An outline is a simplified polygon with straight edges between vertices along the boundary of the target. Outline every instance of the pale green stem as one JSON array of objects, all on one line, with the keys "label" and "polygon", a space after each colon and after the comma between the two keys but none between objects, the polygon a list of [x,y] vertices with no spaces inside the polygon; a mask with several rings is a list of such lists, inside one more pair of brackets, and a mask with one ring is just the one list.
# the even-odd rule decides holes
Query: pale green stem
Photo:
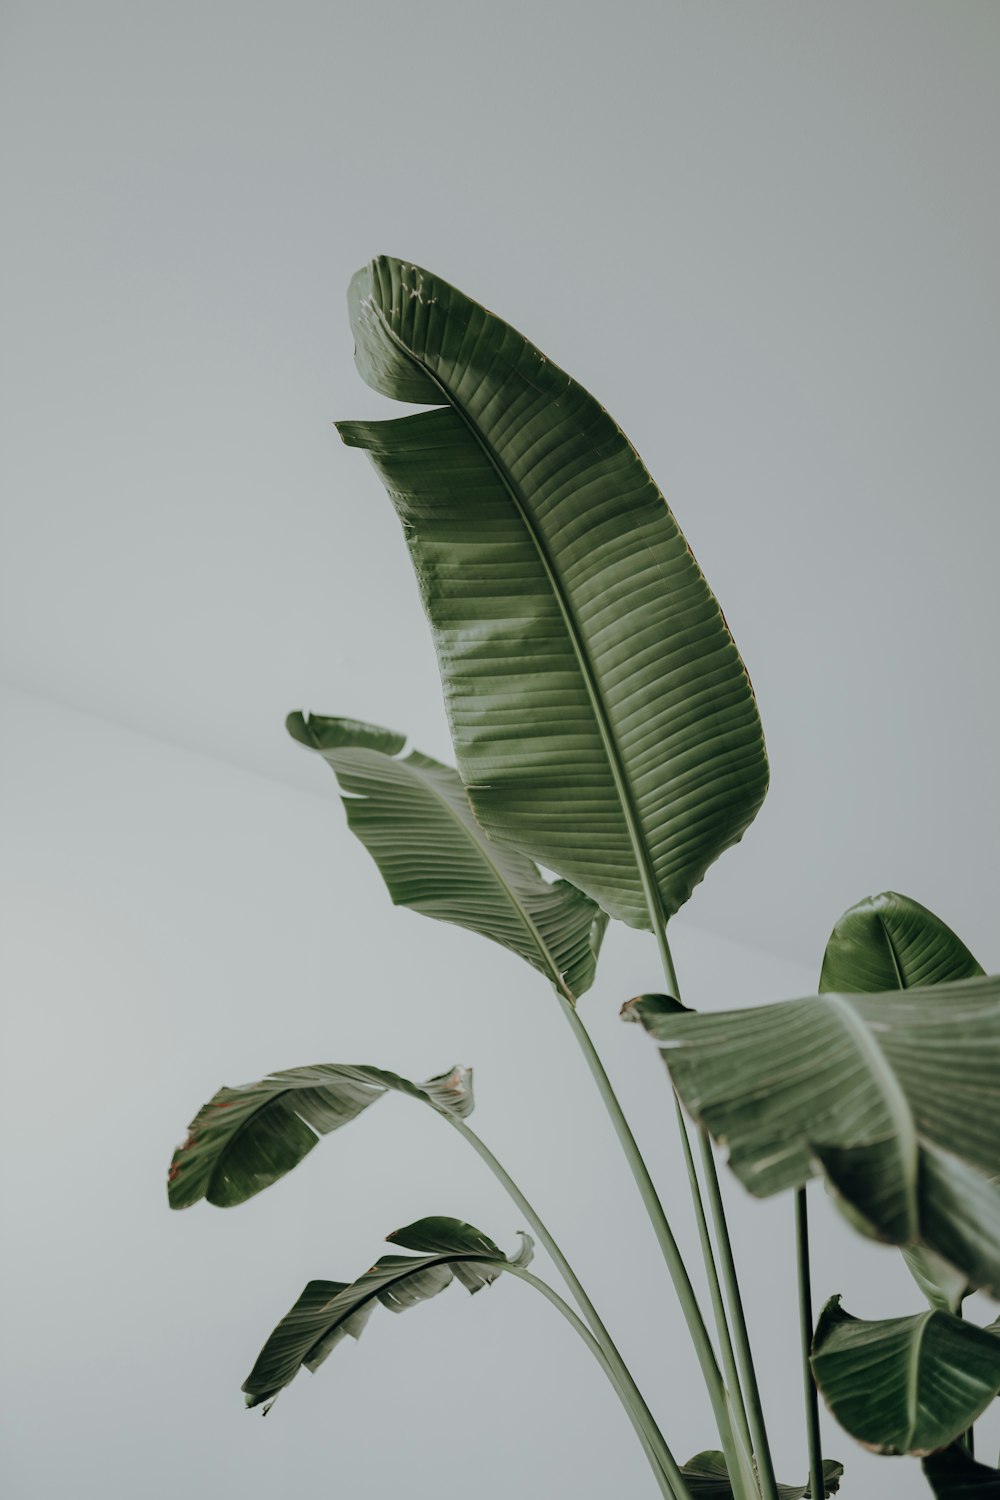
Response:
[{"label": "pale green stem", "polygon": [[[714,1155],[707,1130],[699,1125],[699,1142],[726,1296],[735,1343],[740,1375],[726,1373],[733,1385],[733,1399],[737,1409],[737,1420],[741,1407],[749,1424],[756,1467],[756,1486],[765,1500],[778,1500],[776,1482],[747,1327]],[[657,922],[655,930],[666,982],[673,999],[681,1000],[680,987],[664,927]],[[705,1215],[693,1162],[687,1150],[692,1193],[697,1211]],[[718,1274],[709,1242],[705,1259],[710,1284]],[[724,1363],[728,1344],[731,1355],[732,1343],[728,1325],[720,1333]],[[681,1117],[682,1136],[687,1140]]]},{"label": "pale green stem", "polygon": [[655,1446],[650,1439],[646,1421],[655,1429],[656,1423],[637,1390],[630,1400],[622,1388],[616,1373],[597,1339],[558,1293],[545,1282],[520,1266],[510,1264],[504,1269],[541,1293],[567,1320],[595,1356],[618,1395],[641,1441],[662,1493],[672,1500],[692,1500],[685,1478],[665,1441]]},{"label": "pale green stem", "polygon": [[806,1188],[802,1186],[796,1193],[796,1243],[803,1380],[805,1400],[811,1500],[823,1500],[825,1493],[823,1470],[817,1389],[810,1362],[810,1354],[813,1337],[813,1319]]},{"label": "pale green stem", "polygon": [[642,1414],[650,1447],[664,1465],[669,1451],[659,1427],[648,1408],[609,1332],[576,1274],[548,1227],[514,1180],[485,1143],[464,1121],[453,1115],[443,1115],[486,1164],[523,1215],[567,1285],[585,1318],[622,1391]]},{"label": "pale green stem", "polygon": [[701,1128],[699,1134],[704,1168],[715,1232],[722,1265],[722,1273],[735,1339],[737,1356],[747,1403],[747,1414],[751,1432],[758,1479],[764,1500],[778,1500],[776,1481],[747,1326],[724,1209],[720,1184],[711,1142],[707,1131]]},{"label": "pale green stem", "polygon": [[[749,1428],[718,1274],[711,1244],[708,1226],[700,1191],[693,1194],[699,1236],[708,1280],[716,1327],[719,1340],[724,1374],[729,1390],[737,1437],[742,1449],[744,1479],[751,1492],[759,1493],[756,1471],[752,1463],[753,1444]],[[674,1094],[678,1128],[683,1147],[689,1178],[697,1183],[696,1171],[686,1124],[681,1110],[680,1101]]]},{"label": "pale green stem", "polygon": [[689,1330],[709,1396],[730,1474],[741,1473],[725,1385],[691,1281],[665,1212],[633,1134],[591,1038],[574,1005],[557,991],[564,1014],[584,1054],[626,1157],[664,1258]]}]

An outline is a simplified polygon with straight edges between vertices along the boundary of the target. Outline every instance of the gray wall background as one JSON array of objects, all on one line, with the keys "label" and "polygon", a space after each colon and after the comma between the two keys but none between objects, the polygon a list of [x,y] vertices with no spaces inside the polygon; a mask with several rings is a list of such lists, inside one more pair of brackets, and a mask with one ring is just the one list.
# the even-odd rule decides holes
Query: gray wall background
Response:
[{"label": "gray wall background", "polygon": [[[697,891],[674,936],[689,1000],[706,1005],[749,1003],[812,989],[825,935],[846,904],[889,884],[934,906],[996,967],[997,522],[1000,7],[977,3],[519,4],[12,4],[2,10],[0,169],[5,208],[3,467],[4,888],[8,915],[4,1194],[12,1227],[4,1257],[3,1477],[15,1497],[259,1493],[317,1482],[351,1495],[432,1494],[443,1476],[482,1495],[639,1496],[650,1488],[626,1425],[550,1313],[507,1284],[470,1303],[456,1291],[399,1322],[386,1315],[312,1381],[302,1377],[264,1424],[242,1413],[237,1389],[263,1336],[310,1275],[349,1276],[372,1261],[382,1233],[425,1212],[457,1212],[507,1241],[518,1226],[490,1181],[431,1120],[393,1100],[326,1145],[290,1180],[237,1213],[166,1214],[161,1174],[189,1115],[219,1085],[308,1060],[369,1060],[421,1076],[460,1058],[478,1065],[481,1128],[563,1231],[683,1451],[710,1443],[708,1420],[649,1236],[544,985],[498,950],[390,909],[317,767],[282,734],[289,707],[356,714],[406,729],[428,753],[449,754],[432,653],[393,516],[364,460],[340,448],[330,420],[387,409],[354,375],[342,297],[351,270],[383,249],[431,266],[509,318],[607,402],[656,474],[725,608],[757,686],[774,768],[773,792],[752,831]],[[733,1188],[733,1208],[787,1481],[803,1469],[787,1204],[752,1205]],[[672,1202],[684,1202],[659,1064],[615,1015],[620,1000],[657,982],[651,939],[615,933],[586,1008]],[[817,1294],[840,1290],[860,1315],[917,1306],[890,1253],[859,1244],[828,1214],[818,1232]],[[858,1499],[922,1493],[916,1474],[834,1438]]]}]

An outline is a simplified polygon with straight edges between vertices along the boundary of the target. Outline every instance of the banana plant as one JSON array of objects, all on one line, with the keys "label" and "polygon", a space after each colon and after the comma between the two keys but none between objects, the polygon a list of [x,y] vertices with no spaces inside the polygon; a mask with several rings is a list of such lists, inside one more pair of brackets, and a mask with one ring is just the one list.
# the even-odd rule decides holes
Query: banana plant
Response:
[{"label": "banana plant", "polygon": [[[388,1237],[398,1249],[352,1280],[311,1280],[267,1339],[243,1387],[248,1405],[268,1408],[302,1368],[315,1372],[340,1343],[360,1336],[376,1305],[404,1312],[459,1282],[470,1292],[517,1279],[548,1302],[600,1366],[649,1463],[651,1487],[673,1500],[819,1500],[839,1489],[844,1467],[819,1450],[819,1392],[849,1436],[881,1453],[917,1456],[939,1500],[997,1496],[1000,1474],[973,1458],[972,1425],[1000,1389],[1000,1325],[981,1328],[960,1316],[969,1291],[1000,1292],[1000,989],[946,925],[913,900],[890,893],[858,903],[833,928],[816,995],[697,1015],[683,1005],[667,930],[713,862],[749,829],[769,786],[765,743],[752,685],[721,610],[664,498],[621,430],[596,399],[509,325],[428,270],[381,256],[356,274],[347,294],[359,373],[380,395],[423,408],[413,415],[337,424],[345,444],[367,453],[401,521],[436,648],[457,764],[452,768],[410,748],[404,734],[350,718],[293,712],[289,734],[332,769],[351,830],[374,859],[393,903],[472,931],[517,955],[548,984],[612,1123],[675,1291],[714,1416],[713,1446],[679,1458],[676,1437],[644,1397],[566,1253],[504,1165],[472,1127],[472,1071],[462,1065],[415,1084],[379,1065],[320,1062],[221,1090],[198,1111],[167,1175],[170,1206],[237,1206],[295,1169],[323,1138],[393,1091],[425,1106],[461,1137],[503,1186],[526,1229],[515,1254],[460,1219],[431,1215]],[[709,1301],[703,1308],[663,1203],[580,1011],[611,918],[654,934],[661,978],[623,1008],[660,1046],[699,1236]],[[804,1392],[803,1485],[777,1482],[714,1146],[728,1146],[730,1168],[753,1195],[794,1194]],[[896,1244],[928,1306],[909,1317],[866,1321],[847,1314],[834,1293],[814,1330],[805,1185],[819,1177],[859,1233]],[[534,1241],[544,1248],[567,1294],[528,1269]]]}]

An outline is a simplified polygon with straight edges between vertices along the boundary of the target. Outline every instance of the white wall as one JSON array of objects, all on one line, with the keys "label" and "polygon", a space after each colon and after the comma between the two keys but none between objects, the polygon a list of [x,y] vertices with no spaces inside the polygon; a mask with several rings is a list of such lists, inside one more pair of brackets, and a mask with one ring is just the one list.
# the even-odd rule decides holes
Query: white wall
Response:
[{"label": "white wall", "polygon": [[[17,692],[3,691],[3,960],[10,1021],[2,1059],[5,1361],[0,1404],[7,1432],[2,1471],[11,1500],[46,1500],[69,1489],[80,1500],[269,1497],[317,1484],[333,1495],[431,1495],[440,1476],[488,1500],[509,1494],[594,1500],[652,1494],[640,1452],[602,1377],[553,1312],[524,1286],[504,1281],[473,1301],[457,1288],[399,1320],[383,1312],[314,1377],[300,1376],[265,1421],[243,1411],[239,1387],[264,1337],[311,1276],[351,1279],[378,1255],[383,1234],[426,1213],[457,1214],[511,1244],[520,1219],[466,1147],[417,1105],[390,1098],[325,1143],[290,1177],[240,1210],[168,1212],[163,1184],[169,1156],[195,1109],[219,1086],[311,1061],[371,1061],[420,1079],[459,1060],[476,1064],[479,1102],[475,1124],[548,1217],[609,1320],[681,1458],[712,1444],[709,1414],[658,1255],[581,1062],[543,980],[499,948],[390,907],[374,867],[346,830],[332,780],[318,763],[314,796]],[[789,1201],[755,1204],[732,1184],[732,1216],[783,1479],[804,1478]],[[610,934],[596,987],[582,1005],[630,1109],[686,1246],[691,1228],[662,1067],[642,1033],[615,1020],[621,1000],[658,984],[652,939],[622,930]],[[712,1007],[781,997],[812,988],[810,972],[688,927],[681,917],[673,940],[688,1002]],[[862,1244],[839,1224],[816,1189],[816,1295],[842,1290],[850,1309],[867,1317],[919,1304],[893,1252]],[[924,1494],[917,1467],[870,1457],[831,1431],[826,1451],[846,1461],[855,1500]]]}]

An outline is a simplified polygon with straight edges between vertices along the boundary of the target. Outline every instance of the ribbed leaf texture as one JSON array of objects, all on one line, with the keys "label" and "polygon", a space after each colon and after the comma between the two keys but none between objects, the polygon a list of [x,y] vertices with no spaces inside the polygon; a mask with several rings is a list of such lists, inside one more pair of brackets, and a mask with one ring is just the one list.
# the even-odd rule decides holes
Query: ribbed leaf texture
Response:
[{"label": "ribbed leaf texture", "polygon": [[430,1252],[416,1256],[385,1255],[352,1284],[313,1280],[270,1335],[242,1389],[249,1407],[272,1401],[303,1367],[314,1372],[345,1336],[359,1337],[377,1302],[397,1314],[435,1296],[457,1279],[471,1294],[494,1282],[505,1268],[529,1264],[533,1248],[531,1238],[522,1232],[520,1250],[509,1259],[485,1234],[460,1220],[444,1217],[426,1218],[387,1237],[403,1247]]},{"label": "ribbed leaf texture", "polygon": [[730,1152],[730,1164],[750,1191],[762,1197],[797,1186],[821,1170],[860,1229],[892,1243],[932,1249],[974,1285],[1000,1295],[1000,1191],[989,1178],[1000,1158],[1000,977],[871,996],[831,994],[734,1012],[705,1015],[675,1011],[660,1003],[632,1002],[633,1011],[663,1047],[671,1076],[686,1106]]},{"label": "ribbed leaf texture", "polygon": [[572,1001],[593,982],[597,956],[608,918],[587,896],[565,881],[547,882],[529,858],[490,841],[477,822],[457,771],[415,751],[401,758],[405,737],[355,720],[290,714],[288,731],[301,743],[320,753],[337,775],[350,827],[374,858],[393,901],[429,916],[470,929],[517,953],[545,975]]},{"label": "ribbed leaf texture", "polygon": [[[696,1455],[681,1467],[692,1500],[733,1500],[733,1492],[724,1455],[721,1451],[707,1450]],[[843,1473],[843,1464],[832,1460],[823,1460],[824,1495],[828,1497],[838,1491]],[[779,1483],[776,1488],[779,1500],[805,1500],[810,1494],[809,1485],[791,1486]]]},{"label": "ribbed leaf texture", "polygon": [[396,1091],[420,1101],[442,1113],[464,1118],[473,1110],[472,1070],[460,1066],[417,1085],[388,1071],[365,1065],[320,1064],[276,1073],[258,1082],[218,1091],[191,1122],[187,1139],[175,1152],[168,1175],[168,1197],[171,1208],[185,1208],[204,1198],[220,1208],[240,1204],[289,1173],[318,1143],[320,1137],[350,1122],[388,1091]]},{"label": "ribbed leaf texture", "polygon": [[993,1330],[985,1330],[943,1311],[933,1310],[917,1316],[865,1322],[846,1313],[836,1296],[828,1302],[817,1325],[811,1361],[817,1384],[839,1425],[865,1446],[880,1453],[925,1455],[944,1448],[962,1435],[992,1402],[1000,1389],[1000,1339]]},{"label": "ribbed leaf texture", "polygon": [[[849,908],[835,925],[824,954],[819,987],[821,992],[867,993],[932,986],[984,975],[984,970],[965,945],[940,918],[910,897],[890,891],[866,898]],[[901,1251],[911,1273],[932,1305],[951,1312],[958,1308],[969,1289],[964,1275],[926,1247],[910,1246]]]},{"label": "ribbed leaf texture", "polygon": [[721,852],[740,838],[762,804],[768,777],[763,736],[751,686],[723,615],[666,503],[623,433],[598,402],[514,329],[428,271],[382,256],[355,276],[348,296],[360,373],[375,389],[398,400],[431,404],[437,409],[394,421],[338,423],[344,441],[368,452],[401,519],[435,638],[459,769],[477,817],[489,836],[568,878],[612,915],[642,928],[673,915]]}]

